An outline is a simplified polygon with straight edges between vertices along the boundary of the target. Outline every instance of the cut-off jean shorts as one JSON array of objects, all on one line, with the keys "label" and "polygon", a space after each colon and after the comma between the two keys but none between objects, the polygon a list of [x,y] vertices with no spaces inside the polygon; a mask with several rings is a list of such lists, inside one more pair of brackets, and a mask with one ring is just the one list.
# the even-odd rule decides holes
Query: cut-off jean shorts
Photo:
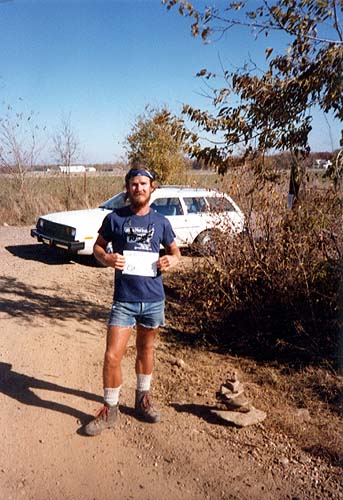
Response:
[{"label": "cut-off jean shorts", "polygon": [[164,300],[156,302],[126,302],[114,301],[112,305],[108,322],[108,326],[114,326],[133,327],[138,324],[146,328],[157,328],[165,325],[164,310]]}]

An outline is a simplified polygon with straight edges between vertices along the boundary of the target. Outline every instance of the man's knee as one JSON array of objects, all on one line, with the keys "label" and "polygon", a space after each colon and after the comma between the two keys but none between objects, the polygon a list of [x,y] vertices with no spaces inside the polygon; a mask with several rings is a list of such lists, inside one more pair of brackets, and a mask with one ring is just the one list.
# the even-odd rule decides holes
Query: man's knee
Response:
[{"label": "man's knee", "polygon": [[153,344],[137,344],[137,357],[141,358],[142,356],[143,358],[145,357],[153,354]]},{"label": "man's knee", "polygon": [[149,335],[142,334],[138,334],[136,340],[136,346],[137,352],[146,353],[152,352],[153,351],[155,338],[156,333],[154,332]]},{"label": "man's knee", "polygon": [[107,349],[105,353],[104,360],[106,365],[111,367],[114,368],[119,367],[122,359],[122,356],[118,353],[115,351],[108,349]]}]

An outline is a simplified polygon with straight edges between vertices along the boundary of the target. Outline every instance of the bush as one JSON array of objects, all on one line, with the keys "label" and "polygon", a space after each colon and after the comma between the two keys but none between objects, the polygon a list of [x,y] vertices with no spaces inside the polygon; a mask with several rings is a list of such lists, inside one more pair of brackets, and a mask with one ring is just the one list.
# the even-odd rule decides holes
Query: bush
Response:
[{"label": "bush", "polygon": [[342,319],[339,315],[340,283],[342,272],[342,199],[331,190],[308,189],[305,198],[295,211],[288,211],[277,189],[270,188],[253,193],[250,197],[250,212],[247,217],[247,233],[243,236],[217,238],[215,255],[200,260],[190,272],[183,278],[182,297],[192,310],[187,312],[198,326],[198,336],[205,342],[224,346],[238,353],[243,353],[264,359],[282,356],[285,361],[297,363],[328,360],[337,366],[339,362],[339,333]]}]

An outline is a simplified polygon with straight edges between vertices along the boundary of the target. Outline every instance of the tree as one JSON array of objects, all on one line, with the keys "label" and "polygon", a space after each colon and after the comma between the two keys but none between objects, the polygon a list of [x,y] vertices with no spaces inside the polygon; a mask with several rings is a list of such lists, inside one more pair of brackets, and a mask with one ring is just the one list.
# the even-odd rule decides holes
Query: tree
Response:
[{"label": "tree", "polygon": [[[296,199],[299,194],[302,161],[309,152],[309,134],[311,130],[312,110],[316,107],[326,113],[332,112],[335,118],[343,121],[343,42],[342,25],[343,0],[262,0],[251,10],[251,3],[246,1],[232,2],[221,10],[215,7],[206,8],[202,11],[196,10],[194,6],[185,0],[163,0],[169,9],[178,4],[180,14],[193,18],[192,31],[193,36],[200,35],[205,42],[215,33],[223,34],[237,26],[251,29],[257,36],[261,34],[268,36],[273,32],[281,32],[287,36],[288,44],[284,53],[274,53],[275,49],[271,46],[265,50],[266,70],[261,72],[253,62],[236,71],[223,70],[226,85],[214,90],[211,96],[215,111],[211,113],[185,105],[183,112],[202,129],[222,136],[224,142],[203,148],[199,143],[192,153],[198,157],[202,157],[216,166],[219,172],[226,172],[230,156],[237,146],[244,145],[243,159],[256,158],[258,171],[264,172],[263,156],[267,150],[289,150],[292,158],[289,193],[290,197]],[[202,69],[197,75],[209,79],[216,77],[206,69]],[[233,103],[234,96],[238,97],[238,104]]]},{"label": "tree", "polygon": [[126,137],[126,145],[127,155],[130,162],[142,161],[146,163],[148,168],[155,172],[158,180],[162,183],[170,182],[175,177],[182,172],[185,163],[184,154],[188,147],[188,142],[193,135],[186,132],[183,126],[183,121],[173,116],[166,107],[160,108],[154,108],[147,106],[144,113],[138,116],[130,134]]},{"label": "tree", "polygon": [[66,199],[67,209],[70,209],[73,194],[72,185],[72,181],[70,169],[71,164],[77,159],[80,153],[79,148],[79,142],[71,123],[70,113],[67,117],[63,116],[61,118],[60,126],[56,133],[53,136],[53,153],[57,162],[62,166],[66,167],[65,178],[67,197]]},{"label": "tree", "polygon": [[62,115],[60,126],[56,133],[53,136],[53,152],[55,156],[58,163],[63,166],[67,167],[67,171],[70,166],[77,158],[79,154],[79,142],[71,124],[71,118],[70,114],[66,117]]},{"label": "tree", "polygon": [[32,110],[28,113],[20,112],[16,112],[11,105],[7,105],[4,116],[0,117],[0,164],[3,169],[12,175],[17,189],[21,193],[25,187],[25,179],[27,174],[37,162],[42,147],[37,138],[39,130],[38,126],[35,122],[36,115]]}]

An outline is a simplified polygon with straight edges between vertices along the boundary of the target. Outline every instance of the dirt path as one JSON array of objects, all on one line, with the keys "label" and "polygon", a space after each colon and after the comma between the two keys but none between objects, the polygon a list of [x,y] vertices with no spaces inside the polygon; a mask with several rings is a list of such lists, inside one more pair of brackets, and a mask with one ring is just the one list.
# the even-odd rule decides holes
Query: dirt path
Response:
[{"label": "dirt path", "polygon": [[[51,500],[164,499],[176,500],[215,499],[338,499],[342,494],[338,469],[304,454],[294,442],[281,433],[269,433],[268,422],[244,429],[221,425],[210,417],[208,409],[215,401],[215,390],[224,379],[229,358],[211,353],[193,352],[165,343],[163,331],[156,348],[155,398],[163,412],[163,423],[151,425],[136,420],[132,411],[135,385],[134,366],[134,339],[130,342],[124,364],[125,381],[121,401],[121,419],[115,431],[108,431],[96,438],[86,438],[80,431],[81,424],[89,419],[101,402],[101,374],[106,319],[112,292],[112,271],[90,266],[83,262],[67,262],[31,239],[28,228],[1,227],[0,232],[0,305],[0,424],[2,431],[0,459],[0,494],[3,499]],[[175,365],[175,356],[182,356],[185,364]]]}]

